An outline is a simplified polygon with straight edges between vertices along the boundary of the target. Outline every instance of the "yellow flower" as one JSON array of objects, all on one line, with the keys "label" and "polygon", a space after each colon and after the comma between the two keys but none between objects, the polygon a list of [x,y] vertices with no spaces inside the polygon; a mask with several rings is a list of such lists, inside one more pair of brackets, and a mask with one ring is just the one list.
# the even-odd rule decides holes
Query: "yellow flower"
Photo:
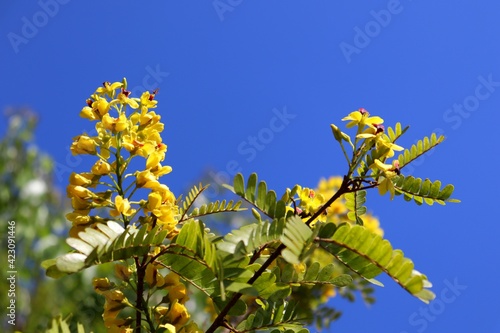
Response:
[{"label": "yellow flower", "polygon": [[383,149],[388,151],[381,156],[382,157],[390,158],[394,156],[394,151],[400,151],[404,150],[404,148],[389,141],[384,136],[384,140],[377,140],[376,147],[378,149]]},{"label": "yellow flower", "polygon": [[153,212],[157,218],[157,222],[160,226],[161,224],[164,230],[165,229],[171,231],[175,228],[177,222],[175,218],[178,213],[178,206],[163,205],[158,209]]},{"label": "yellow flower", "polygon": [[378,159],[375,159],[373,164],[369,167],[371,168],[375,168],[381,171],[385,177],[386,178],[391,178],[395,176],[400,174],[399,166],[399,162],[398,160],[394,160],[391,164],[386,164],[382,162]]},{"label": "yellow flower", "polygon": [[130,327],[133,323],[133,320],[130,318],[124,319],[120,318],[116,318],[110,322],[106,323],[107,331],[107,333],[133,333],[134,329]]},{"label": "yellow flower", "polygon": [[93,111],[99,115],[99,117],[102,117],[109,112],[111,106],[105,98],[99,97],[97,100],[92,103],[92,107]]},{"label": "yellow flower", "polygon": [[139,154],[139,150],[144,146],[144,142],[139,139],[134,129],[129,129],[128,134],[123,135],[122,138],[122,146],[132,155],[138,154],[141,156],[143,155]]},{"label": "yellow flower", "polygon": [[[140,115],[139,122],[141,126],[149,125],[150,126],[158,123],[161,118],[161,116],[156,114],[155,112],[151,111]],[[163,125],[162,125],[158,128],[156,128],[156,130],[161,131],[163,130]]]},{"label": "yellow flower", "polygon": [[[323,198],[327,199],[331,198],[340,187],[342,182],[342,177],[331,177],[327,179],[321,179],[316,190],[315,191],[323,196]],[[340,215],[347,213],[347,208],[342,200],[335,200],[327,209],[327,220],[333,222],[340,222]]]},{"label": "yellow flower", "polygon": [[366,138],[364,139],[371,138],[376,138],[383,133],[385,129],[384,125],[378,124],[369,124],[371,125],[367,128],[361,133],[356,136],[358,138]]},{"label": "yellow flower", "polygon": [[392,143],[387,135],[384,134],[384,126],[377,124],[373,124],[362,133],[357,135],[357,138],[371,139],[375,139],[375,146],[377,150],[381,151],[380,158],[385,157],[390,157],[394,156],[394,151],[400,151],[404,149],[404,148]]},{"label": "yellow flower", "polygon": [[97,118],[95,113],[91,107],[90,106],[86,106],[84,107],[83,107],[80,113],[80,117],[91,120],[96,120],[99,118]]},{"label": "yellow flower", "polygon": [[76,197],[71,197],[71,204],[73,209],[76,210],[84,210],[88,209],[93,208],[93,203],[89,201]]},{"label": "yellow flower", "polygon": [[298,263],[300,264],[295,264],[293,265],[296,272],[300,274],[305,272],[306,270],[306,265],[303,263]]},{"label": "yellow flower", "polygon": [[74,225],[87,224],[91,221],[91,217],[88,215],[90,211],[89,209],[84,209],[86,210],[75,210],[71,213],[69,213],[65,215],[66,219],[74,224]]},{"label": "yellow flower", "polygon": [[323,196],[320,194],[316,194],[315,191],[309,188],[300,188],[297,193],[300,199],[300,206],[303,211],[308,214],[313,214],[325,203]]},{"label": "yellow flower", "polygon": [[155,147],[155,151],[150,154],[147,159],[146,164],[146,169],[151,169],[157,167],[158,164],[164,160],[167,147],[164,143],[160,143]]},{"label": "yellow flower", "polygon": [[114,320],[117,316],[121,310],[130,305],[122,291],[118,290],[111,290],[103,293],[106,299],[104,306],[104,310],[103,317],[106,326],[108,327],[112,324],[114,324]]},{"label": "yellow flower", "polygon": [[108,104],[113,105],[120,104],[125,105],[129,105],[131,108],[136,109],[140,106],[139,105],[136,100],[137,99],[131,98],[129,98],[131,92],[127,90],[123,89],[123,86],[121,90],[116,99],[113,100]]},{"label": "yellow flower", "polygon": [[[317,192],[322,193],[328,191],[330,191],[333,196],[334,191],[335,192],[339,189],[342,183],[342,177],[337,177],[333,176],[327,179],[322,178],[318,184]],[[329,195],[325,195],[326,198]]]},{"label": "yellow flower", "polygon": [[132,273],[128,266],[121,264],[116,264],[114,268],[115,272],[115,274],[120,280],[124,281],[128,281]]},{"label": "yellow flower", "polygon": [[74,138],[73,137],[73,142],[70,148],[71,151],[73,155],[84,154],[88,154],[95,155],[96,153],[96,145],[97,145],[94,139],[85,135],[80,135]]},{"label": "yellow flower", "polygon": [[369,115],[368,111],[363,108],[360,108],[359,110],[352,112],[347,116],[343,118],[342,117],[342,121],[347,121],[347,120],[351,121],[345,126],[349,128],[353,127],[357,125],[361,127],[363,127],[366,125],[378,124],[382,124],[384,122],[382,118],[376,116],[372,117],[369,117]]},{"label": "yellow flower", "polygon": [[69,181],[71,185],[77,185],[81,186],[88,187],[93,184],[94,177],[97,177],[92,173],[82,173],[78,174],[74,172],[72,172],[69,178]]},{"label": "yellow flower", "polygon": [[104,82],[102,87],[97,88],[96,93],[102,95],[102,94],[106,94],[111,98],[113,98],[115,93],[115,90],[124,86],[123,85],[121,82],[115,82],[112,84],[109,82]]},{"label": "yellow flower", "polygon": [[156,192],[151,192],[148,196],[148,200],[147,207],[148,211],[154,211],[158,209],[161,206],[162,202],[162,197],[160,193]]},{"label": "yellow flower", "polygon": [[110,282],[108,278],[94,278],[92,282],[94,289],[97,293],[102,295],[106,292],[112,289],[113,287],[112,283]]},{"label": "yellow flower", "polygon": [[390,178],[383,178],[382,176],[382,180],[383,181],[379,182],[378,188],[380,196],[381,195],[385,195],[388,191],[390,194],[390,198],[392,201],[395,195],[395,189],[393,184]]},{"label": "yellow flower", "polygon": [[171,333],[176,333],[176,329],[173,325],[169,324],[163,324],[158,326],[160,327],[158,328],[162,328],[166,330],[166,332]]},{"label": "yellow flower", "polygon": [[136,211],[135,209],[131,208],[131,206],[128,200],[128,199],[122,197],[122,196],[119,195],[115,197],[115,205],[116,209],[109,212],[113,216],[117,216],[121,214],[125,216],[129,216],[133,215]]},{"label": "yellow flower", "polygon": [[160,183],[158,182],[157,177],[148,170],[143,170],[145,171],[136,172],[135,177],[136,175],[136,183],[137,187],[142,188],[140,187],[153,189],[159,187]]},{"label": "yellow flower", "polygon": [[154,99],[156,93],[155,92],[151,94],[148,90],[141,95],[140,101],[141,107],[142,112],[144,112],[149,108],[155,108],[157,105],[157,101],[155,100]]},{"label": "yellow flower", "polygon": [[87,200],[91,199],[95,197],[95,194],[91,191],[84,187],[77,185],[68,185],[67,188],[67,195],[69,198],[74,197],[78,198],[82,200]]},{"label": "yellow flower", "polygon": [[186,287],[180,280],[178,274],[171,272],[164,277],[165,283],[165,287],[168,291],[168,295],[169,299],[172,303],[177,301],[183,305],[189,298],[187,295]]},{"label": "yellow flower", "polygon": [[153,264],[149,264],[146,268],[145,275],[145,280],[151,288],[156,286],[160,287],[164,285],[164,280],[162,275],[158,272],[157,268]]},{"label": "yellow flower", "polygon": [[156,148],[157,145],[155,141],[151,141],[149,140],[144,142],[140,149],[138,149],[137,154],[143,157],[147,158],[151,153],[155,152]]},{"label": "yellow flower", "polygon": [[164,158],[164,153],[156,151],[152,153],[151,153],[147,159],[146,164],[146,169],[150,169],[156,167]]},{"label": "yellow flower", "polygon": [[170,205],[175,205],[176,200],[175,196],[166,185],[162,184],[157,188],[155,190],[162,194],[162,201],[163,203],[167,203]]},{"label": "yellow flower", "polygon": [[126,129],[128,125],[127,118],[125,114],[126,113],[121,113],[118,118],[116,118],[112,117],[107,114],[102,117],[102,121],[104,128],[114,133],[120,132],[125,130]]},{"label": "yellow flower", "polygon": [[380,228],[380,224],[379,220],[370,214],[366,214],[362,216],[363,222],[363,226],[367,229],[373,233],[383,237],[384,233],[382,229]]},{"label": "yellow flower", "polygon": [[174,286],[180,283],[180,279],[179,275],[173,272],[171,272],[166,275],[165,276],[165,285],[167,288],[170,287]]},{"label": "yellow flower", "polygon": [[171,307],[167,315],[167,317],[169,321],[169,323],[174,325],[176,329],[180,329],[183,325],[187,323],[190,317],[190,316],[185,306],[179,303],[174,303]]},{"label": "yellow flower", "polygon": [[98,160],[93,166],[91,169],[93,175],[106,175],[110,173],[111,172],[111,168],[110,164],[104,161],[100,160]]},{"label": "yellow flower", "polygon": [[170,166],[163,166],[159,163],[154,167],[149,170],[157,177],[160,177],[171,172],[172,171],[172,167]]},{"label": "yellow flower", "polygon": [[324,285],[323,287],[322,285],[321,292],[322,290],[321,299],[322,303],[324,303],[328,301],[328,300],[336,295],[336,291],[334,286],[332,285]]}]

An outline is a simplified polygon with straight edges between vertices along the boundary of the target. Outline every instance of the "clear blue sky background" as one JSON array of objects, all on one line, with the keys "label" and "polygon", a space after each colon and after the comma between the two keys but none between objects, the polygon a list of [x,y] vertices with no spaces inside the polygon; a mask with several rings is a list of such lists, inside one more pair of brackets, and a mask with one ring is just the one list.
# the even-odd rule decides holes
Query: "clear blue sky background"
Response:
[{"label": "clear blue sky background", "polygon": [[[72,170],[83,171],[87,164],[69,157],[71,138],[84,130],[92,131],[91,123],[77,116],[90,93],[104,81],[117,81],[127,76],[130,88],[159,88],[159,110],[166,125],[164,138],[169,147],[167,161],[175,171],[163,179],[179,194],[209,166],[223,175],[232,171],[226,163],[236,164],[245,175],[255,171],[279,192],[296,182],[313,187],[320,177],[343,173],[346,168],[328,125],[361,106],[384,118],[389,126],[397,121],[413,126],[401,143],[408,148],[414,141],[436,130],[448,137],[444,144],[412,170],[415,175],[454,184],[461,204],[427,207],[371,195],[368,204],[381,221],[389,239],[415,261],[417,268],[428,275],[439,298],[428,307],[384,278],[386,288],[377,288],[378,303],[371,307],[334,300],[346,313],[330,331],[356,333],[369,331],[385,333],[444,332],[500,332],[500,319],[498,311],[499,239],[497,181],[498,149],[493,136],[498,130],[497,117],[500,107],[500,3],[493,1],[430,1],[418,0],[349,2],[325,1],[256,1],[240,0],[119,2],[115,1],[24,1],[3,0],[0,6],[0,107],[28,105],[42,115],[36,137],[39,146],[58,161],[58,183],[63,189]],[[252,150],[249,137],[261,134],[260,150]],[[285,112],[290,116],[284,123],[272,119]]]}]

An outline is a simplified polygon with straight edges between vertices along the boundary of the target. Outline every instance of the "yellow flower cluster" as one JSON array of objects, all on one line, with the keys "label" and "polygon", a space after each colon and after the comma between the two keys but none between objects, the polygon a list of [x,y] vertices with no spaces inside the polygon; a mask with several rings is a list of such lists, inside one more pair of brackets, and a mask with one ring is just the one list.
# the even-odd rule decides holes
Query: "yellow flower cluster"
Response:
[{"label": "yellow flower cluster", "polygon": [[[385,129],[383,125],[384,120],[378,116],[370,117],[368,110],[362,108],[352,112],[341,120],[350,122],[346,126],[348,129],[357,125],[356,144],[360,138],[365,140],[364,145],[366,149],[375,149],[375,154],[371,155],[376,157],[368,168],[374,171],[374,177],[379,183],[378,189],[381,196],[389,192],[392,200],[395,194],[395,190],[391,178],[400,174],[399,163],[397,159],[390,164],[384,164],[385,160],[394,156],[394,151],[402,151],[404,148],[392,142],[386,134],[384,133]],[[335,128],[338,132],[338,128],[335,125]]]},{"label": "yellow flower cluster", "polygon": [[[162,165],[167,149],[160,135],[164,128],[160,115],[151,110],[156,108],[155,92],[144,92],[139,99],[132,97],[124,78],[123,82],[105,83],[92,94],[80,112],[80,116],[95,123],[95,136],[85,133],[74,138],[70,150],[75,155],[85,154],[95,156],[97,160],[87,172],[71,174],[67,194],[71,201],[73,211],[65,216],[72,222],[70,236],[79,237],[78,233],[88,227],[96,228],[96,224],[112,219],[122,222],[125,227],[131,225],[147,225],[151,228],[158,225],[168,232],[167,237],[172,239],[179,231],[176,229],[179,209],[174,195],[167,186],[159,182],[160,177],[171,172],[171,166]],[[190,321],[190,316],[185,306],[188,299],[186,287],[175,273],[161,274],[159,264],[151,262],[142,265],[115,264],[115,275],[122,282],[117,286],[106,278],[97,278],[93,280],[94,290],[105,297],[105,303],[103,316],[108,332],[133,332],[135,321],[126,315],[136,311],[123,292],[137,289],[134,284],[138,278],[140,269],[149,297],[158,290],[167,292],[167,296],[163,297],[159,305],[149,307],[156,327],[168,332],[176,333],[199,332],[196,324]],[[132,160],[138,157],[144,159],[144,169],[128,173]],[[133,196],[137,191],[148,198],[134,201]],[[104,217],[90,212],[97,209],[108,211]],[[155,254],[160,249],[156,248],[151,254]]]},{"label": "yellow flower cluster", "polygon": [[[162,165],[167,149],[160,135],[164,128],[164,124],[160,122],[161,116],[150,110],[156,108],[155,92],[144,92],[140,98],[132,98],[126,88],[126,82],[105,83],[94,92],[87,101],[87,105],[80,112],[81,117],[95,122],[96,135],[83,134],[75,137],[71,146],[71,151],[74,155],[87,154],[96,156],[98,159],[91,168],[90,172],[72,173],[67,191],[74,210],[66,216],[73,224],[70,235],[78,238],[78,232],[88,227],[95,227],[95,224],[104,222],[105,218],[89,213],[96,208],[109,208],[109,215],[124,222],[125,226],[131,223],[133,217],[142,209],[146,215],[140,219],[142,224],[159,225],[170,232],[169,237],[175,236],[176,216],[179,210],[174,195],[166,185],[160,184],[158,178],[172,171],[170,166]],[[145,169],[131,174],[125,174],[132,159],[139,156],[145,159]],[[131,202],[131,195],[139,188],[149,189],[148,201]],[[130,184],[124,184],[128,176],[135,176],[135,180]],[[100,192],[95,191],[98,185],[107,186],[106,191]],[[107,175],[111,181],[107,183],[100,179]]]},{"label": "yellow flower cluster", "polygon": [[[328,179],[321,179],[318,184],[316,189],[303,188],[299,186],[299,188],[297,192],[300,200],[299,206],[297,207],[298,213],[304,215],[306,220],[307,217],[313,214],[321,207],[325,204],[327,200],[333,196],[338,190],[342,182],[342,177],[331,177]],[[318,217],[318,221],[329,222],[333,222],[338,224],[345,222],[356,223],[348,220],[347,216],[348,210],[345,204],[345,199],[341,197],[330,205],[327,209],[325,214]],[[383,236],[383,231],[380,227],[378,219],[371,214],[367,213],[362,216],[365,228],[374,233]]]},{"label": "yellow flower cluster", "polygon": [[104,296],[105,300],[103,317],[105,326],[108,330],[108,332],[134,332],[130,327],[133,322],[133,318],[119,318],[118,315],[120,311],[128,307],[132,307],[132,306],[121,290],[118,289],[114,284],[110,282],[108,278],[95,278],[93,281],[94,290],[99,294]]},{"label": "yellow flower cluster", "polygon": [[179,276],[175,273],[171,272],[163,276],[159,271],[159,267],[154,264],[149,264],[146,269],[146,273],[145,278],[146,282],[150,288],[162,289],[168,292],[167,296],[170,304],[169,306],[156,306],[154,312],[156,322],[168,329],[171,332],[196,332],[198,329],[194,322],[188,323],[190,316],[185,306],[186,301],[189,300],[187,293],[186,287],[180,280]]},{"label": "yellow flower cluster", "polygon": [[358,131],[357,138],[373,140],[376,149],[384,152],[379,157],[380,159],[394,157],[394,151],[400,151],[404,149],[396,144],[390,142],[384,132],[385,129],[383,125],[384,120],[378,116],[370,117],[368,111],[361,107],[359,110],[352,112],[341,120],[346,121],[351,121],[345,126],[348,128],[358,125]]}]

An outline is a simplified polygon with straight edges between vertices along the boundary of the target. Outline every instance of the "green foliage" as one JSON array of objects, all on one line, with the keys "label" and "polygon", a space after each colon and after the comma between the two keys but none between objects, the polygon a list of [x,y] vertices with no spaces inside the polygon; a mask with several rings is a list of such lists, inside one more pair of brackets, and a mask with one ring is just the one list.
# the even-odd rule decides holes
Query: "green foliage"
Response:
[{"label": "green foliage", "polygon": [[216,294],[221,294],[225,287],[221,283],[224,276],[223,267],[215,246],[201,221],[190,220],[184,224],[179,234],[160,255],[158,259],[163,265],[181,276],[188,282],[202,291],[207,295],[212,297]]},{"label": "green foliage", "polygon": [[[47,333],[71,333],[70,322],[69,323],[70,317],[69,317],[63,320],[61,316],[58,316],[52,319],[50,327],[44,332]],[[84,327],[81,323],[77,323],[76,333],[84,333],[86,332]]]},{"label": "green foliage", "polygon": [[426,276],[413,269],[414,265],[412,261],[404,256],[402,250],[393,250],[390,242],[358,225],[352,226],[350,224],[344,223],[337,227],[332,222],[322,227],[317,238],[321,246],[353,271],[372,282],[378,284],[373,278],[384,272],[388,275],[402,287],[411,294],[427,303],[436,296],[428,289],[431,285],[428,281]]},{"label": "green foliage", "polygon": [[286,216],[286,203],[282,200],[277,200],[276,192],[272,190],[267,192],[267,184],[263,181],[257,183],[257,173],[252,173],[248,178],[246,188],[243,176],[240,173],[235,176],[233,186],[224,185],[225,187],[232,191],[250,203],[261,212],[273,219],[278,219]]},{"label": "green foliage", "polygon": [[288,219],[282,236],[281,241],[286,248],[282,252],[283,258],[290,263],[294,264],[298,264],[302,262],[311,255],[315,248],[311,246],[313,239],[313,231],[303,222],[301,218],[295,215]]},{"label": "green foliage", "polygon": [[403,153],[398,156],[399,165],[401,169],[427,152],[434,148],[441,143],[445,139],[443,135],[437,137],[434,132],[430,137],[425,137],[421,140],[417,141],[417,144],[412,145],[410,149],[405,149]]},{"label": "green foliage", "polygon": [[83,232],[78,233],[80,238],[68,238],[67,243],[77,251],[64,255],[54,260],[48,260],[41,264],[47,271],[47,275],[56,278],[60,277],[66,274],[74,273],[93,266],[105,263],[129,259],[136,255],[144,255],[148,253],[152,247],[160,245],[164,241],[167,231],[159,231],[159,226],[149,231],[147,225],[137,229],[131,226],[125,229],[115,222],[109,221],[105,224],[97,224],[98,231],[89,227]]},{"label": "green foliage", "polygon": [[220,201],[219,200],[207,204],[203,204],[199,207],[194,208],[192,212],[189,214],[189,218],[199,218],[207,215],[220,213],[227,212],[237,212],[245,209],[240,209],[241,201],[236,202],[232,201],[226,202],[226,200]]},{"label": "green foliage", "polygon": [[273,269],[273,273],[277,276],[277,281],[295,286],[302,285],[330,284],[339,287],[344,287],[352,283],[353,279],[349,274],[339,274],[334,264],[332,263],[326,265],[322,268],[320,263],[315,261],[307,265],[304,272],[298,272],[292,264],[286,264],[281,270],[278,266]]},{"label": "green foliage", "polygon": [[397,122],[394,127],[395,128],[389,127],[387,129],[387,135],[392,143],[395,143],[409,128],[409,126],[407,126],[404,128],[403,129],[401,123]]},{"label": "green foliage", "polygon": [[[90,172],[72,175],[68,193],[74,210],[71,216],[75,236],[66,240],[75,251],[43,263],[48,276],[59,277],[106,263],[121,261],[127,265],[116,265],[119,283],[110,282],[108,278],[94,279],[93,286],[106,300],[103,316],[109,329],[130,328],[152,331],[175,329],[179,333],[197,331],[189,320],[186,285],[191,287],[203,298],[214,316],[205,332],[213,333],[223,327],[234,332],[310,332],[302,326],[313,321],[322,329],[340,313],[325,304],[332,295],[338,294],[352,300],[358,290],[366,303],[373,303],[372,288],[368,283],[382,285],[375,278],[384,272],[410,294],[427,303],[434,298],[427,276],[415,270],[413,262],[379,235],[380,230],[369,229],[365,190],[378,187],[380,194],[401,195],[420,204],[457,202],[450,198],[454,189],[450,184],[441,189],[441,183],[402,175],[401,169],[443,141],[434,134],[419,141],[390,164],[385,161],[404,149],[395,143],[408,130],[399,123],[384,132],[383,119],[369,114],[365,109],[356,110],[341,120],[348,121],[347,128],[356,128],[354,139],[332,124],[333,137],[340,145],[348,166],[340,184],[331,185],[333,193],[327,195],[299,185],[286,189],[281,198],[253,173],[245,180],[242,174],[236,174],[232,185],[224,186],[245,201],[251,209],[253,219],[247,219],[242,226],[225,235],[214,235],[201,219],[215,214],[242,211],[242,201],[215,200],[196,206],[196,202],[207,188],[201,184],[188,191],[185,199],[176,199],[167,186],[159,182],[160,177],[171,171],[171,167],[162,165],[167,149],[160,136],[163,125],[155,112],[148,110],[155,108],[154,93],[145,92],[140,98],[128,97],[126,80],[98,88],[81,111],[83,117],[97,122],[98,136],[81,135],[74,140],[70,151],[82,155],[89,154],[99,158]],[[130,160],[139,156],[146,159],[146,169],[127,174]],[[104,223],[104,219],[89,213],[93,208],[108,209],[115,220]],[[132,198],[138,189],[150,189],[147,199]],[[115,122],[108,114],[111,108],[119,114]],[[110,187],[104,192],[92,191],[99,185]],[[129,185],[123,186],[127,175],[135,176]],[[82,231],[81,221],[92,226]],[[335,202],[344,198],[345,202],[335,208]]]},{"label": "green foliage", "polygon": [[[182,203],[180,207],[180,212],[179,224],[187,220],[194,218],[200,218],[208,215],[226,212],[237,212],[245,209],[240,209],[241,201],[234,202],[232,199],[228,202],[225,200],[212,202],[207,204],[203,204],[198,207],[193,207],[195,201],[201,194],[204,191],[209,187],[200,185],[198,186],[194,186],[188,193],[185,200]],[[187,211],[192,210],[189,212]]]},{"label": "green foliage", "polygon": [[363,225],[363,219],[360,217],[366,213],[366,207],[363,205],[366,201],[366,190],[361,190],[356,192],[346,193],[344,197],[346,201],[346,206],[349,210],[347,216],[350,220],[355,222],[360,225]]},{"label": "green foliage", "polygon": [[455,203],[460,201],[459,200],[450,198],[454,190],[454,185],[449,184],[442,188],[440,180],[432,182],[428,179],[423,180],[420,178],[416,178],[412,176],[405,176],[401,175],[392,179],[396,191],[396,195],[404,195],[404,200],[409,201],[414,200],[419,205],[425,203],[432,206],[435,202],[443,205],[447,202],[451,202]]},{"label": "green foliage", "polygon": [[277,328],[276,332],[295,332],[306,333],[310,331],[303,328],[301,321],[297,317],[296,304],[280,300],[278,301],[260,302],[260,306],[255,313],[250,314],[246,319],[239,323],[236,329],[239,332],[262,331],[269,331],[274,332],[273,328]]},{"label": "green foliage", "polygon": [[[194,185],[188,192],[185,199],[183,200],[181,205],[179,205],[179,208],[180,220],[182,220],[186,219],[187,212],[191,209],[194,204],[195,201],[200,195],[208,186],[202,186],[200,183],[198,186]],[[181,201],[182,196],[177,199],[178,202]]]},{"label": "green foliage", "polygon": [[283,231],[285,223],[285,218],[281,218],[279,219],[275,219],[271,222],[259,220],[257,223],[252,223],[232,231],[225,236],[222,241],[217,242],[217,248],[231,255],[235,260],[247,256],[248,254],[272,244],[278,242],[283,234]]}]

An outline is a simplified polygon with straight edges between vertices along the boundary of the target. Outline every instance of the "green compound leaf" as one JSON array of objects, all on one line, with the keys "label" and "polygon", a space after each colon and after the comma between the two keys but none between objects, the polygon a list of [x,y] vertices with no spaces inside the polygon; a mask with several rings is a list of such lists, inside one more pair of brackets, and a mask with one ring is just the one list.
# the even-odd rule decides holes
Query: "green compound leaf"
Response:
[{"label": "green compound leaf", "polygon": [[[193,205],[195,201],[203,191],[207,189],[208,186],[204,186],[203,187],[201,183],[197,186],[193,186],[190,190],[186,196],[186,197],[179,206],[179,213],[181,217],[180,217],[179,221],[190,219],[187,217],[187,213]],[[181,201],[181,197],[179,197],[177,201]]]},{"label": "green compound leaf", "polygon": [[346,193],[344,197],[346,201],[346,206],[349,210],[347,214],[348,219],[357,223],[355,224],[363,225],[363,222],[361,216],[365,214],[367,210],[364,204],[366,201],[366,191],[364,190],[354,192]]},{"label": "green compound leaf", "polygon": [[438,180],[433,182],[428,179],[423,180],[420,178],[416,178],[412,176],[407,176],[399,175],[391,179],[394,186],[396,196],[397,195],[403,195],[405,200],[408,201],[414,200],[419,205],[425,203],[432,206],[435,202],[443,205],[447,202],[457,203],[459,200],[450,198],[454,190],[454,185],[449,184],[442,188],[441,189],[442,183]]},{"label": "green compound leaf", "polygon": [[158,259],[164,265],[209,296],[220,293],[224,296],[223,273],[220,255],[218,255],[217,250],[202,222],[195,220],[189,220],[183,226],[180,232],[172,241],[164,252]]},{"label": "green compound leaf", "polygon": [[387,135],[390,140],[391,143],[393,143],[397,141],[409,128],[409,126],[407,126],[403,129],[401,125],[402,124],[398,122],[394,127],[395,128],[389,127],[387,129]]},{"label": "green compound leaf", "polygon": [[307,285],[330,284],[339,287],[343,287],[349,285],[353,280],[351,276],[347,274],[340,274],[336,271],[333,263],[323,266],[322,268],[320,262],[313,262],[306,265],[305,271],[301,272],[296,269],[293,264],[288,263],[281,268],[279,266],[275,266],[272,272],[276,275],[278,283],[288,284],[293,286],[302,285]]},{"label": "green compound leaf", "polygon": [[279,241],[283,233],[285,224],[285,218],[279,218],[281,219],[276,219],[271,222],[266,221],[262,221],[244,226],[239,229],[234,230],[227,234],[221,241],[217,243],[217,248],[228,253],[236,259],[247,256],[262,247]]},{"label": "green compound leaf", "polygon": [[[71,321],[71,315],[70,315],[63,319],[61,315],[59,315],[51,319],[49,328],[48,328],[43,332],[48,333],[69,333],[73,331],[70,329]],[[76,325],[76,332],[79,333],[85,333],[86,331],[82,323],[77,322]]]},{"label": "green compound leaf", "polygon": [[80,238],[68,238],[67,243],[76,250],[75,252],[64,255],[53,260],[49,260],[44,262],[43,266],[46,270],[46,275],[56,278],[77,272],[92,266],[115,261],[129,259],[138,255],[146,255],[152,247],[162,245],[168,232],[167,230],[161,231],[159,226],[148,231],[149,226],[144,226],[138,229],[131,226],[125,229],[117,223],[109,220],[106,224],[97,224],[97,230],[88,228],[78,234]]},{"label": "green compound leaf", "polygon": [[294,264],[298,264],[303,261],[307,256],[311,254],[314,249],[310,246],[313,240],[312,238],[313,232],[302,220],[299,216],[293,215],[286,221],[284,233],[281,238],[281,242],[287,247],[282,251],[282,255],[287,262]]},{"label": "green compound leaf", "polygon": [[373,278],[384,272],[403,288],[411,294],[426,303],[435,298],[435,296],[428,288],[432,286],[426,276],[414,270],[414,263],[409,259],[404,257],[403,252],[397,249],[395,251],[388,240],[383,239],[378,235],[372,233],[362,226],[345,223],[337,227],[332,222],[323,227],[318,236],[317,240],[323,248],[333,255],[350,269],[371,282],[375,282]]},{"label": "green compound leaf", "polygon": [[419,140],[416,144],[412,145],[410,149],[405,149],[397,158],[399,162],[399,168],[401,169],[408,164],[412,162],[444,141],[445,137],[442,135],[438,137],[433,133],[430,138],[425,136],[423,140]]},{"label": "green compound leaf", "polygon": [[212,214],[228,212],[236,212],[241,211],[246,209],[240,207],[242,202],[240,201],[235,202],[232,200],[228,202],[225,200],[220,201],[219,200],[207,204],[203,204],[199,207],[194,208],[190,214],[189,212],[188,218],[197,218]]},{"label": "green compound leaf", "polygon": [[260,211],[272,219],[284,217],[287,215],[285,202],[281,200],[277,200],[276,192],[272,190],[268,191],[267,188],[267,184],[263,181],[258,182],[257,175],[256,173],[252,173],[248,178],[246,186],[242,174],[239,173],[234,177],[233,186],[225,185],[223,186],[225,187],[241,197],[251,204]]},{"label": "green compound leaf", "polygon": [[308,330],[303,328],[303,324],[300,323],[301,318],[297,318],[296,304],[282,300],[278,300],[274,301],[260,301],[261,307],[257,309],[254,313],[248,315],[246,319],[239,323],[236,329],[239,332],[252,332],[256,331],[277,332],[296,332],[305,333],[309,332]]}]

